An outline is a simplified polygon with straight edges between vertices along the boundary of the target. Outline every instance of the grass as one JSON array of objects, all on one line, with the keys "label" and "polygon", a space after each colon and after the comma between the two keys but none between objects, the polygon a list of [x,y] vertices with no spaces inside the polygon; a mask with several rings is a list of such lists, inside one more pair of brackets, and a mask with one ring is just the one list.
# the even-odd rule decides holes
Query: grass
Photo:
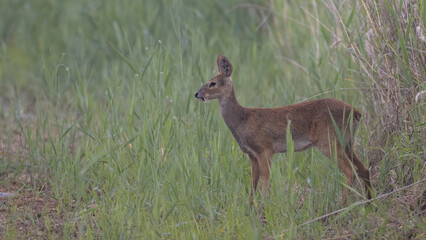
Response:
[{"label": "grass", "polygon": [[[239,102],[245,106],[269,107],[295,103],[309,98],[334,97],[355,105],[365,114],[356,145],[359,156],[368,164],[371,149],[383,152],[382,158],[369,166],[375,174],[371,179],[378,195],[425,179],[424,150],[424,109],[417,107],[409,108],[413,128],[400,130],[387,139],[388,144],[378,147],[371,143],[370,132],[383,130],[373,128],[375,107],[363,91],[371,81],[359,62],[346,50],[350,40],[343,37],[342,29],[355,31],[364,21],[349,3],[343,2],[338,14],[346,25],[342,28],[330,4],[302,1],[253,1],[250,5],[235,1],[145,1],[141,3],[130,1],[0,1],[0,192],[12,192],[16,195],[0,203],[0,234],[5,239],[27,238],[136,239],[230,239],[289,239],[378,238],[395,239],[424,236],[426,229],[424,218],[424,183],[374,202],[369,208],[355,203],[364,199],[361,184],[356,184],[348,199],[348,209],[333,216],[298,227],[309,220],[340,209],[344,179],[335,162],[330,161],[315,150],[295,154],[291,152],[275,156],[271,170],[271,195],[265,202],[266,226],[261,224],[256,207],[249,208],[250,165],[223,122],[217,102],[201,103],[194,99],[193,93],[216,72],[215,57],[221,53],[230,58],[234,65],[233,80]],[[400,61],[406,63],[409,56],[404,44]],[[398,26],[398,39],[404,38],[404,29]],[[256,205],[262,200],[258,195]]]}]

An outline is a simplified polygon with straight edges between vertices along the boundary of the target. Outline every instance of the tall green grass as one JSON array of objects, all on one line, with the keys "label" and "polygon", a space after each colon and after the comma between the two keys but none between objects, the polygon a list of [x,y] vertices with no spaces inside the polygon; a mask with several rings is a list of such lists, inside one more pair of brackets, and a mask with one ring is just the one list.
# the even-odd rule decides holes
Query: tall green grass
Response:
[{"label": "tall green grass", "polygon": [[[261,225],[257,207],[249,207],[250,165],[223,122],[217,102],[202,103],[195,100],[192,94],[216,72],[215,57],[221,53],[230,58],[234,66],[233,79],[238,100],[244,106],[269,107],[295,103],[309,98],[334,97],[353,104],[365,112],[371,109],[358,87],[361,80],[358,64],[336,40],[339,24],[330,12],[330,6],[314,1],[255,1],[249,4],[226,0],[209,2],[176,0],[172,1],[9,1],[0,1],[0,129],[2,144],[12,149],[13,155],[0,155],[1,186],[6,186],[14,178],[24,173],[35,177],[28,183],[22,183],[22,189],[55,200],[57,212],[63,216],[59,233],[49,230],[54,224],[46,217],[41,238],[124,239],[189,239],[328,238],[334,236],[353,238],[400,238],[410,232],[424,233],[425,225],[417,211],[408,216],[404,209],[392,209],[397,197],[376,204],[376,213],[360,205],[325,220],[298,227],[302,223],[340,208],[344,179],[335,162],[330,161],[315,150],[296,154],[276,155],[272,164],[271,193],[264,206],[268,225]],[[400,149],[383,149],[400,158],[391,162],[385,157],[381,163],[379,181],[373,180],[377,189],[389,189],[386,174],[392,169],[402,179],[407,171],[395,164],[404,164],[405,150],[414,163],[414,180],[424,179],[424,161],[418,151],[425,148],[420,145],[406,150],[401,144]],[[4,238],[30,237],[37,227],[24,233],[18,231],[16,223],[11,218],[1,231]],[[356,152],[365,159],[369,141],[369,126],[361,126]],[[361,21],[343,0],[340,13],[347,25]],[[401,230],[386,224],[397,217],[399,223],[411,222]],[[354,192],[349,195],[349,204],[364,198]],[[17,135],[22,136],[21,144],[14,144]],[[48,186],[47,191],[40,190],[40,186]],[[354,191],[363,189],[357,184]],[[263,200],[257,195],[256,203]],[[402,139],[410,136],[398,135]]]}]

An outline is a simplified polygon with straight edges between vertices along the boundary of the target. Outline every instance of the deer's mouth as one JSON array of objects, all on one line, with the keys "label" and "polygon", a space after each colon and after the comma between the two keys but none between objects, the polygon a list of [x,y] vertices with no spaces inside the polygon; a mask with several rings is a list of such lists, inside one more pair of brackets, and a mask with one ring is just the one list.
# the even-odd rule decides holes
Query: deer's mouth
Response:
[{"label": "deer's mouth", "polygon": [[207,98],[203,97],[197,97],[197,99],[203,102],[207,102],[208,101]]},{"label": "deer's mouth", "polygon": [[199,92],[196,92],[195,95],[196,98],[201,101],[206,102],[209,100],[204,96],[200,96]]}]

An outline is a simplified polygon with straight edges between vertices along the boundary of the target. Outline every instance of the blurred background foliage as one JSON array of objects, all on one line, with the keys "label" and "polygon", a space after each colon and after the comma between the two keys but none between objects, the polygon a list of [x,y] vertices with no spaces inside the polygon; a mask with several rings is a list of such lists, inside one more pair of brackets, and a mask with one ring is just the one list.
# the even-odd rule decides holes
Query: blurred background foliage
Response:
[{"label": "blurred background foliage", "polygon": [[[392,1],[336,1],[253,0],[249,2],[233,0],[107,1],[0,0],[0,125],[1,143],[0,184],[5,190],[23,175],[30,176],[30,181],[20,181],[19,188],[54,201],[57,212],[39,219],[22,212],[13,218],[18,203],[10,202],[3,210],[7,220],[0,230],[5,238],[28,237],[41,232],[40,238],[244,238],[326,238],[332,236],[363,238],[397,238],[416,237],[425,233],[424,212],[424,184],[380,203],[376,212],[352,205],[351,210],[324,222],[316,222],[303,229],[295,226],[339,208],[342,177],[335,165],[313,150],[288,158],[284,155],[276,156],[273,167],[272,192],[265,209],[269,224],[263,227],[257,219],[257,212],[248,205],[249,164],[223,123],[217,102],[204,104],[194,100],[193,93],[216,73],[215,61],[218,54],[228,56],[234,65],[233,79],[238,100],[243,106],[274,107],[322,97],[339,98],[359,108],[364,116],[357,143],[357,150],[371,170],[373,183],[379,195],[425,179],[425,103],[421,93],[425,88],[425,7],[423,1],[406,0]],[[19,232],[21,220],[32,219],[32,225]],[[352,201],[361,200],[363,195],[352,194]],[[288,170],[294,159],[297,163],[293,172]],[[49,223],[59,221],[57,226]]]}]

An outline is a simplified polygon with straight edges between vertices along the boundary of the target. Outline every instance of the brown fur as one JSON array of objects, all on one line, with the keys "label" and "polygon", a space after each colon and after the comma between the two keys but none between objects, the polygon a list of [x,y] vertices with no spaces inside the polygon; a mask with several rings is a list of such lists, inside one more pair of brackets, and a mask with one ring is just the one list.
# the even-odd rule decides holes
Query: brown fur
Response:
[{"label": "brown fur", "polygon": [[[351,137],[349,116],[353,116],[352,126],[355,130],[361,117],[361,113],[350,105],[339,100],[328,98],[320,99],[274,108],[247,108],[238,104],[231,78],[233,68],[231,63],[225,56],[218,56],[217,63],[219,73],[206,83],[195,95],[198,100],[206,101],[217,98],[220,104],[221,112],[224,120],[243,152],[249,156],[251,163],[252,175],[250,195],[251,199],[256,190],[259,178],[262,182],[264,195],[268,195],[271,159],[274,153],[286,152],[286,129],[289,122],[295,151],[302,151],[315,146],[330,159],[337,158],[339,167],[346,177],[346,184],[351,187],[354,168],[363,181],[367,192],[367,197],[371,199],[370,188],[369,171],[353,150],[353,136]],[[331,114],[340,132],[345,137],[344,147],[339,141],[332,121]],[[343,202],[345,202],[349,189],[345,188],[343,195]],[[336,149],[337,156],[333,156]]]}]

